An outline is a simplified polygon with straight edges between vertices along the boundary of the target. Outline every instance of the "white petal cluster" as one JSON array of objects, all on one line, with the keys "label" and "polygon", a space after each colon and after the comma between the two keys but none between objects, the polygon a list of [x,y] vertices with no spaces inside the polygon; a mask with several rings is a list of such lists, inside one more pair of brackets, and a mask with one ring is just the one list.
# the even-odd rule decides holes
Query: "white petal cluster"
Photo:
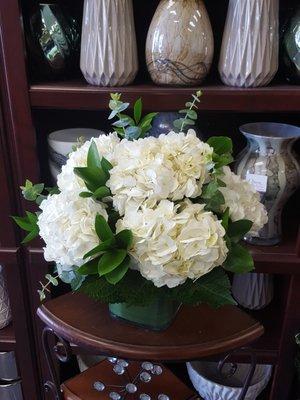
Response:
[{"label": "white petal cluster", "polygon": [[139,211],[128,210],[123,218],[117,222],[117,230],[128,229],[132,230],[134,237],[134,242],[130,253],[137,262],[137,267],[145,278],[152,281],[158,287],[166,285],[171,288],[183,283],[188,278],[197,279],[206,274],[225,261],[228,250],[224,239],[225,231],[220,222],[211,212],[204,211],[204,205],[194,204],[187,200],[180,205],[175,206],[173,202],[163,199],[154,210],[143,205]]},{"label": "white petal cluster", "polygon": [[50,196],[41,203],[40,207],[42,211],[38,219],[38,223],[40,235],[45,242],[44,255],[46,261],[52,261],[67,266],[79,266],[84,263],[83,256],[98,244],[99,240],[95,231],[95,218],[98,213],[107,219],[107,214],[103,204],[96,202],[89,198],[87,199],[82,198],[69,192],[63,192],[59,194]]},{"label": "white petal cluster", "polygon": [[190,130],[187,134],[171,132],[167,135],[162,135],[158,138],[151,137],[131,142],[124,140],[117,146],[115,153],[117,164],[110,172],[111,176],[107,184],[113,194],[114,207],[118,210],[120,214],[124,215],[126,208],[137,210],[142,205],[152,208],[161,200],[168,199],[175,201],[185,197],[194,198],[201,194],[202,187],[208,176],[208,170],[211,164],[213,149],[198,139],[194,131]]},{"label": "white petal cluster", "polygon": [[266,209],[260,201],[260,195],[250,183],[242,179],[231,171],[229,167],[223,167],[224,174],[221,179],[226,185],[226,187],[221,187],[220,190],[224,196],[225,200],[225,205],[222,207],[224,212],[228,206],[231,219],[235,221],[242,219],[247,219],[253,222],[253,225],[249,234],[253,236],[257,235],[259,230],[267,223],[268,219]]},{"label": "white petal cluster", "polygon": [[120,141],[116,133],[113,133],[109,135],[101,135],[97,138],[94,138],[90,141],[85,142],[80,148],[70,154],[69,158],[66,164],[62,168],[61,172],[57,178],[57,184],[60,190],[67,192],[71,192],[75,195],[82,191],[86,189],[84,181],[75,175],[74,170],[75,167],[85,167],[87,164],[87,156],[90,145],[92,140],[96,143],[100,156],[105,157],[109,162],[114,163],[115,159],[114,156],[114,152],[116,147]]}]

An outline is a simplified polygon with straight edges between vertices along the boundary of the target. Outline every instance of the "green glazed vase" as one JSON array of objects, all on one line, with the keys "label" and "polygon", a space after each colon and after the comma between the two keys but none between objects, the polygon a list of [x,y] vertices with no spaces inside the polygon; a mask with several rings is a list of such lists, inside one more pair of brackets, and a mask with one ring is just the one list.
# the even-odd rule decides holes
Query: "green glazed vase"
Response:
[{"label": "green glazed vase", "polygon": [[25,20],[27,46],[31,72],[34,78],[40,78],[55,79],[58,77],[71,76],[79,72],[80,26],[69,10],[58,2],[51,1],[45,2],[39,1],[33,8],[28,20]]},{"label": "green glazed vase", "polygon": [[283,71],[286,78],[289,82],[293,83],[300,84],[300,5],[298,8],[294,8],[291,14],[291,18],[290,20],[283,30],[284,31],[282,45],[282,61]]},{"label": "green glazed vase", "polygon": [[159,297],[150,304],[146,306],[139,306],[129,305],[126,303],[109,304],[109,310],[112,317],[113,317],[149,330],[159,331],[167,329],[175,318],[180,306],[180,304],[171,299],[167,299],[163,297]]}]

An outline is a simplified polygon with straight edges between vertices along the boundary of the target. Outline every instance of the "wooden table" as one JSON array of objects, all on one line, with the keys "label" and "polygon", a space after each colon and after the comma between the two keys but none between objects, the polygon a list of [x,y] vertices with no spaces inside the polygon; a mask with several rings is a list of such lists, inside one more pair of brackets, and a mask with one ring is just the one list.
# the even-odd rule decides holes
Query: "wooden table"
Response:
[{"label": "wooden table", "polygon": [[[52,391],[56,399],[60,399],[60,384],[55,372],[49,342],[49,335],[56,335],[61,345],[55,347],[58,358],[62,361],[66,361],[71,353],[71,345],[76,345],[94,354],[110,356],[116,356],[128,359],[159,361],[186,361],[234,351],[250,343],[262,335],[264,331],[262,325],[236,307],[232,306],[226,306],[216,310],[204,305],[196,307],[182,307],[172,325],[166,330],[162,332],[153,332],[113,319],[110,315],[107,306],[96,302],[81,293],[70,293],[47,302],[38,308],[38,315],[46,325],[43,334],[43,340],[44,348],[51,374],[52,382],[46,382],[46,387]],[[244,399],[247,389],[243,392],[240,399]],[[252,354],[252,361],[255,366],[253,353]],[[64,348],[63,355],[59,349]],[[250,384],[251,378],[245,384]]]}]

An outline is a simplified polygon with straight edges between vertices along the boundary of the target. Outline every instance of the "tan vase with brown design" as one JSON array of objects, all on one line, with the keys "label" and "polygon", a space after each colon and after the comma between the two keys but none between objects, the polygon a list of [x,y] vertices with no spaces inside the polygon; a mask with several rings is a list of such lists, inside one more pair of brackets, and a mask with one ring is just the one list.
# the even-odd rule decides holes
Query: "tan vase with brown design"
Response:
[{"label": "tan vase with brown design", "polygon": [[213,56],[214,46],[213,34],[209,18],[204,4],[202,0],[161,0],[151,23],[148,34],[146,46],[146,59],[149,72],[153,81],[158,84],[165,85],[172,85],[191,86],[200,84],[209,72],[211,65]]}]

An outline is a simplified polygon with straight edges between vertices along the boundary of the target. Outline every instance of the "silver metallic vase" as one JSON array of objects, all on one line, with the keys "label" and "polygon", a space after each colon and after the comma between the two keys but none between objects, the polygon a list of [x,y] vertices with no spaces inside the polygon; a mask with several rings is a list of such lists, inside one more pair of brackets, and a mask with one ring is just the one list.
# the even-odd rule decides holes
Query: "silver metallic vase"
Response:
[{"label": "silver metallic vase", "polygon": [[293,144],[300,136],[300,127],[283,124],[263,122],[261,123],[252,123],[241,126],[240,130],[248,140],[248,146],[242,153],[238,160],[236,167],[236,172],[244,179],[250,181],[261,195],[261,199],[267,210],[268,214],[268,222],[261,230],[258,237],[245,237],[249,243],[261,245],[274,245],[280,242],[281,238],[281,216],[283,207],[287,201],[300,185],[300,166],[295,154],[292,149]]},{"label": "silver metallic vase", "polygon": [[231,86],[246,87],[266,86],[273,78],[278,68],[279,30],[279,0],[230,0],[223,38],[219,63],[219,68],[220,76],[224,84]]},{"label": "silver metallic vase", "polygon": [[10,323],[12,318],[7,286],[4,274],[3,268],[0,264],[0,329],[4,328]]},{"label": "silver metallic vase", "polygon": [[91,85],[106,86],[121,86],[129,84],[133,81],[138,70],[138,62],[136,36],[135,31],[132,0],[85,0],[82,27],[81,54],[80,67],[85,78]]}]

